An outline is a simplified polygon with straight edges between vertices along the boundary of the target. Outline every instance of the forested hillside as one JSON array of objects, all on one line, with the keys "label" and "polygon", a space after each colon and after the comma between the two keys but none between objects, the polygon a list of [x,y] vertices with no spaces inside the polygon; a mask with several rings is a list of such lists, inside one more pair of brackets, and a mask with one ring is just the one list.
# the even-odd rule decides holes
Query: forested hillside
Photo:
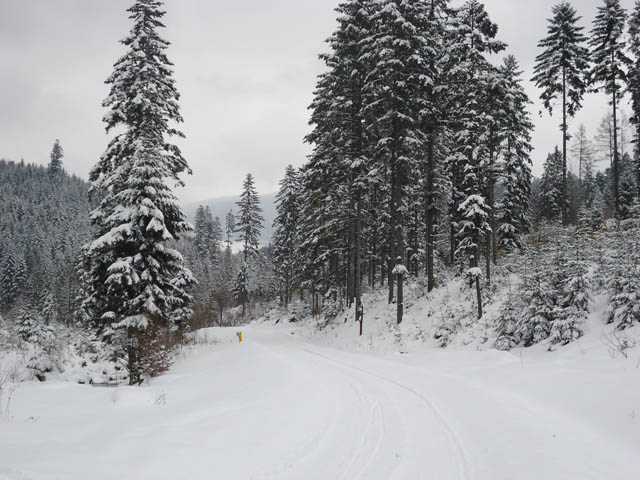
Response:
[{"label": "forested hillside", "polygon": [[88,220],[91,207],[88,197],[88,182],[66,173],[60,168],[48,167],[5,160],[0,160],[0,312],[8,318],[15,318],[21,309],[37,309],[48,323],[55,319],[64,323],[70,323],[77,305],[79,278],[77,271],[80,246],[88,240],[89,227]]},{"label": "forested hillside", "polygon": [[[539,43],[533,79],[545,109],[562,117],[555,150],[547,155],[541,180],[532,179],[532,122],[523,72],[482,2],[470,0],[453,9],[448,1],[417,2],[352,0],[338,5],[338,26],[328,40],[328,51],[319,56],[327,68],[318,78],[311,109],[311,132],[305,139],[314,148],[308,162],[299,170],[288,167],[279,193],[274,242],[275,264],[285,305],[301,290],[315,313],[332,317],[347,307],[362,322],[362,293],[386,287],[388,304],[393,306],[397,325],[416,298],[405,299],[406,284],[425,283],[423,295],[429,298],[453,276],[467,283],[474,310],[442,320],[443,328],[434,333],[446,345],[451,332],[485,321],[486,310],[495,308],[496,293],[512,273],[519,292],[489,326],[498,336],[496,347],[505,349],[542,342],[569,343],[583,334],[580,326],[591,307],[590,294],[608,293],[611,313],[605,320],[623,329],[640,321],[634,291],[640,275],[633,252],[638,213],[640,157],[637,141],[640,122],[640,104],[636,91],[640,65],[640,4],[629,17],[618,0],[607,0],[599,7],[589,35],[574,7],[564,2],[553,7],[546,34]],[[569,123],[592,93],[609,100],[610,109],[593,141],[583,126],[572,137]],[[631,120],[626,120],[622,98],[631,91]],[[615,246],[614,251],[592,253],[600,241]],[[633,157],[629,151],[629,137],[637,138]]]}]

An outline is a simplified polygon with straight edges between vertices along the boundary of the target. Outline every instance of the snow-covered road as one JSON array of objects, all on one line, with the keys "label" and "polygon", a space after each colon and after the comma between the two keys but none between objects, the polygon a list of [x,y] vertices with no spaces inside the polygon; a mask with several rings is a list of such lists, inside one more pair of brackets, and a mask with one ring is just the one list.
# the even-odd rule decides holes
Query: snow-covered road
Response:
[{"label": "snow-covered road", "polygon": [[384,479],[532,479],[640,479],[640,423],[630,411],[610,412],[611,408],[622,410],[640,402],[640,371],[609,359],[580,362],[574,357],[537,360],[499,352],[434,352],[406,355],[348,353],[311,343],[298,330],[258,326],[243,328],[245,342],[237,344],[234,330],[212,330],[224,342],[200,347],[177,363],[170,373],[141,388],[102,389],[64,383],[22,385],[13,397],[13,422],[0,424],[0,479],[325,479],[329,480]]}]

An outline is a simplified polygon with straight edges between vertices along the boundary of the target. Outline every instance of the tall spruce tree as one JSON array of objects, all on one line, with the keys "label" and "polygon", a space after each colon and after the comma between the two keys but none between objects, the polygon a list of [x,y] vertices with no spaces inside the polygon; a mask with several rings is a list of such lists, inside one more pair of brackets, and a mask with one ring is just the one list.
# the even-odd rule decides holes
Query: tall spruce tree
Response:
[{"label": "tall spruce tree", "polygon": [[530,226],[529,211],[531,188],[531,133],[534,128],[526,108],[530,101],[521,84],[521,72],[514,56],[506,56],[502,70],[507,83],[506,93],[505,126],[503,157],[501,173],[501,183],[504,188],[504,193],[499,214],[497,233],[499,239],[500,247],[508,251],[517,248],[523,248],[522,236],[528,231]]},{"label": "tall spruce tree", "polygon": [[207,237],[207,217],[204,205],[199,205],[196,211],[194,225],[194,246],[197,253],[200,258],[205,258],[208,252]]},{"label": "tall spruce tree", "polygon": [[630,65],[628,73],[628,89],[631,95],[632,115],[630,120],[634,127],[634,163],[636,182],[636,197],[640,202],[640,0],[636,0],[634,8],[629,20],[629,46],[632,62]]},{"label": "tall spruce tree", "polygon": [[273,238],[274,250],[274,263],[281,289],[281,301],[286,307],[291,300],[296,272],[299,267],[296,257],[299,246],[299,236],[301,188],[299,174],[293,166],[289,165],[286,169],[284,178],[280,181],[280,188],[276,198],[276,207],[277,213],[274,223],[274,234]]},{"label": "tall spruce tree", "polygon": [[64,152],[61,145],[58,139],[56,139],[52,148],[50,156],[50,161],[48,165],[48,171],[50,176],[54,176],[59,174],[64,171],[62,164],[63,164],[62,159],[64,156]]},{"label": "tall spruce tree", "polygon": [[238,214],[236,218],[235,233],[238,235],[237,239],[242,243],[244,261],[247,262],[249,258],[257,255],[259,247],[260,237],[264,219],[262,215],[262,210],[252,175],[248,173],[243,184],[243,190],[240,197],[240,200],[236,203],[238,207]]},{"label": "tall spruce tree", "polygon": [[161,20],[164,14],[161,0],[137,0],[128,11],[134,26],[121,42],[128,50],[115,64],[113,73],[105,82],[111,86],[109,95],[102,105],[110,109],[104,118],[108,132],[119,126],[123,131],[115,136],[90,174],[93,191],[99,191],[104,198],[90,216],[95,238],[83,248],[86,296],[82,309],[101,335],[112,337],[118,330],[126,332],[130,384],[139,382],[144,359],[137,341],[139,335],[150,326],[180,327],[191,313],[191,297],[186,289],[194,282],[191,272],[184,267],[182,255],[169,244],[190,228],[168,184],[172,181],[182,185],[179,175],[190,170],[178,147],[167,140],[173,136],[183,137],[182,133],[170,124],[182,122],[178,104],[179,95],[172,75],[172,64],[165,53],[169,43],[158,35],[157,29],[164,27]]},{"label": "tall spruce tree", "polygon": [[237,204],[239,211],[236,219],[235,232],[238,236],[238,241],[242,242],[243,250],[243,263],[234,289],[235,297],[242,305],[242,315],[245,315],[246,307],[246,303],[249,299],[249,288],[248,284],[249,280],[248,274],[249,268],[248,264],[249,260],[257,257],[258,253],[260,237],[264,219],[262,215],[259,198],[255,186],[252,174],[247,174],[243,186],[243,190]]},{"label": "tall spruce tree", "polygon": [[231,248],[233,241],[233,237],[235,230],[235,218],[234,214],[231,209],[225,216],[225,240],[226,248]]},{"label": "tall spruce tree", "polygon": [[605,93],[611,97],[609,103],[612,109],[613,135],[612,193],[615,215],[620,216],[620,155],[618,147],[618,103],[623,91],[623,87],[627,80],[626,67],[632,63],[625,51],[626,47],[624,36],[625,32],[626,12],[618,0],[603,0],[603,4],[598,9],[589,40],[593,65],[590,74],[590,81],[594,90],[604,89]]},{"label": "tall spruce tree", "polygon": [[544,164],[544,168],[541,180],[541,194],[543,201],[542,216],[551,221],[555,221],[561,218],[562,210],[562,190],[563,186],[562,166],[562,156],[558,147],[556,146],[553,153],[549,154]]},{"label": "tall spruce tree", "polygon": [[587,77],[589,65],[589,51],[584,45],[587,37],[581,32],[585,29],[577,24],[581,20],[576,11],[568,2],[562,2],[552,8],[553,17],[549,19],[548,34],[537,46],[544,51],[536,59],[533,80],[538,88],[542,89],[541,98],[546,109],[552,114],[555,103],[560,96],[562,104],[562,118],[561,129],[563,137],[562,146],[562,198],[561,202],[562,220],[565,225],[568,221],[567,208],[567,144],[569,136],[568,131],[568,118],[572,118],[581,107],[583,97],[587,87]]}]

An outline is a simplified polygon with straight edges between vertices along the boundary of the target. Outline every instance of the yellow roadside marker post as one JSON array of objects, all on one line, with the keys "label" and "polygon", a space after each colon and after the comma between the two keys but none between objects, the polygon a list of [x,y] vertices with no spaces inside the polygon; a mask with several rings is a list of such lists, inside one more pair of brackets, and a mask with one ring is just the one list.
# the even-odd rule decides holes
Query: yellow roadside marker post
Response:
[{"label": "yellow roadside marker post", "polygon": [[242,332],[240,331],[239,330],[236,334],[238,338],[240,344],[242,341]]}]

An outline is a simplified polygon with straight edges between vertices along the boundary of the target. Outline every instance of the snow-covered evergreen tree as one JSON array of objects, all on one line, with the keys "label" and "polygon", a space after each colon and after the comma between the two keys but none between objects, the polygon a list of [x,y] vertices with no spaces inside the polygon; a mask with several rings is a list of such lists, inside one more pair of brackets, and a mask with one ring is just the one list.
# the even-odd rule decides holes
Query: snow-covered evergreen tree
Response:
[{"label": "snow-covered evergreen tree", "polygon": [[237,280],[234,287],[234,296],[242,305],[242,313],[244,317],[246,304],[249,299],[249,266],[248,262],[255,259],[258,254],[260,236],[264,220],[259,198],[256,190],[252,174],[247,174],[243,186],[243,190],[241,194],[240,199],[237,203],[238,209],[238,213],[235,219],[235,231],[237,235],[237,240],[242,243],[243,251],[243,263]]},{"label": "snow-covered evergreen tree", "polygon": [[238,213],[235,219],[235,232],[237,235],[237,240],[242,243],[243,255],[245,263],[252,257],[256,256],[258,252],[261,231],[263,227],[264,220],[257,191],[256,190],[252,174],[247,174],[243,184],[243,188],[240,199],[237,203],[238,209]]},{"label": "snow-covered evergreen tree", "polygon": [[503,71],[507,84],[506,94],[505,130],[501,182],[505,190],[499,214],[498,233],[500,247],[508,251],[516,248],[521,249],[523,245],[522,236],[530,229],[529,208],[531,189],[531,162],[530,153],[532,149],[530,142],[533,125],[527,111],[527,106],[530,102],[520,82],[520,72],[517,61],[514,56],[509,56],[504,59]]},{"label": "snow-covered evergreen tree", "polygon": [[62,164],[63,164],[62,159],[64,156],[64,152],[60,143],[56,138],[50,156],[50,161],[48,165],[48,171],[51,176],[56,176],[64,171]]},{"label": "snow-covered evergreen tree", "polygon": [[6,258],[2,270],[2,276],[0,279],[0,305],[5,311],[12,307],[16,302],[24,285],[25,277],[25,267],[23,258],[18,258],[13,254],[9,254]]},{"label": "snow-covered evergreen tree", "polygon": [[237,303],[242,304],[242,314],[244,318],[246,311],[246,304],[249,300],[249,287],[248,283],[249,279],[249,270],[246,262],[243,262],[239,271],[232,290],[232,294]]},{"label": "snow-covered evergreen tree", "polygon": [[207,220],[204,205],[199,205],[196,211],[194,225],[194,246],[200,258],[205,258],[208,252],[207,239]]},{"label": "snow-covered evergreen tree", "polygon": [[614,233],[613,242],[611,246],[612,257],[610,262],[607,266],[605,285],[609,298],[609,304],[607,312],[607,319],[608,323],[614,324],[617,329],[622,330],[640,322],[640,259],[638,239],[639,228],[635,227],[625,231],[620,230]]},{"label": "snow-covered evergreen tree", "polygon": [[632,113],[630,120],[634,127],[634,155],[633,153],[636,184],[636,196],[640,202],[640,1],[636,1],[633,11],[629,19],[629,48],[631,56],[631,61],[628,72],[628,89],[631,95]]},{"label": "snow-covered evergreen tree", "polygon": [[274,250],[274,262],[276,271],[281,288],[281,295],[282,303],[286,306],[291,300],[296,272],[299,267],[296,257],[300,243],[299,235],[301,188],[298,171],[290,164],[286,169],[284,178],[280,181],[280,188],[276,198],[277,215],[274,221],[274,234],[273,238]]},{"label": "snow-covered evergreen tree", "polygon": [[169,43],[158,35],[157,29],[162,28],[162,2],[155,0],[137,0],[128,11],[134,26],[121,42],[128,50],[116,63],[113,74],[106,81],[112,88],[103,105],[110,109],[104,118],[108,131],[123,126],[89,175],[94,189],[104,197],[91,217],[95,238],[84,247],[85,291],[83,309],[101,334],[109,336],[115,328],[126,331],[129,338],[128,350],[130,383],[138,382],[140,375],[136,336],[154,322],[173,327],[180,327],[190,314],[191,297],[187,290],[194,280],[190,271],[184,267],[182,255],[169,244],[190,228],[168,184],[172,181],[181,184],[179,174],[190,171],[178,147],[168,141],[168,137],[184,135],[171,124],[182,122],[177,101],[179,97],[172,74],[172,65],[165,54]]},{"label": "snow-covered evergreen tree", "polygon": [[521,333],[518,329],[522,307],[521,302],[516,294],[511,294],[506,300],[500,312],[500,316],[498,320],[496,330],[498,334],[494,347],[498,350],[508,351],[516,347],[520,344],[521,339],[520,337]]},{"label": "snow-covered evergreen tree", "polygon": [[531,274],[526,276],[525,280],[524,289],[527,295],[526,306],[519,321],[518,330],[518,334],[525,346],[530,346],[547,339],[551,332],[555,302],[553,291],[548,281],[548,274],[540,263],[535,263]]},{"label": "snow-covered evergreen tree", "polygon": [[235,230],[235,218],[234,214],[231,209],[225,216],[225,240],[226,248],[231,248],[233,241],[233,237]]},{"label": "snow-covered evergreen tree", "polygon": [[561,219],[562,209],[562,190],[563,186],[562,169],[562,156],[557,146],[553,153],[549,154],[544,164],[543,174],[541,180],[541,194],[543,202],[543,207],[541,213],[546,219],[553,221]]},{"label": "snow-covered evergreen tree", "polygon": [[28,305],[23,307],[20,313],[17,324],[17,333],[22,339],[32,344],[40,346],[44,346],[54,338],[55,333],[52,327],[46,324],[42,318],[40,317],[35,309]]},{"label": "snow-covered evergreen tree", "polygon": [[554,310],[554,317],[551,329],[550,336],[552,343],[559,343],[565,345],[581,337],[583,333],[582,324],[590,310],[591,294],[591,283],[587,275],[585,264],[579,260],[570,260],[567,265],[566,269],[558,269],[564,274],[559,286],[558,299],[558,304]]},{"label": "snow-covered evergreen tree", "polygon": [[620,214],[619,196],[620,184],[620,154],[618,146],[618,103],[627,80],[626,67],[630,65],[631,61],[626,53],[625,31],[626,13],[619,0],[602,0],[602,4],[598,9],[589,40],[593,65],[590,74],[590,81],[594,90],[603,89],[610,98],[610,104],[612,109],[613,137],[613,160],[612,169],[613,177],[612,190],[613,204],[616,217]]},{"label": "snow-covered evergreen tree", "polygon": [[56,311],[55,299],[52,293],[47,289],[45,289],[40,293],[38,301],[38,311],[41,317],[48,326],[56,319]]},{"label": "snow-covered evergreen tree", "polygon": [[222,229],[219,217],[213,218],[210,207],[208,205],[205,210],[207,221],[207,228],[206,232],[207,244],[207,252],[210,260],[213,266],[219,266],[222,242]]},{"label": "snow-covered evergreen tree", "polygon": [[563,1],[552,8],[553,16],[549,21],[547,36],[539,42],[538,47],[544,51],[537,56],[533,80],[538,88],[542,89],[541,97],[547,110],[552,114],[556,100],[560,98],[562,109],[562,120],[561,129],[563,137],[562,148],[562,185],[561,206],[562,218],[564,225],[568,223],[567,208],[567,159],[568,119],[574,117],[576,113],[581,107],[583,97],[587,87],[587,76],[589,65],[589,51],[585,46],[586,36],[581,32],[585,29],[577,24],[581,19],[571,4]]}]

